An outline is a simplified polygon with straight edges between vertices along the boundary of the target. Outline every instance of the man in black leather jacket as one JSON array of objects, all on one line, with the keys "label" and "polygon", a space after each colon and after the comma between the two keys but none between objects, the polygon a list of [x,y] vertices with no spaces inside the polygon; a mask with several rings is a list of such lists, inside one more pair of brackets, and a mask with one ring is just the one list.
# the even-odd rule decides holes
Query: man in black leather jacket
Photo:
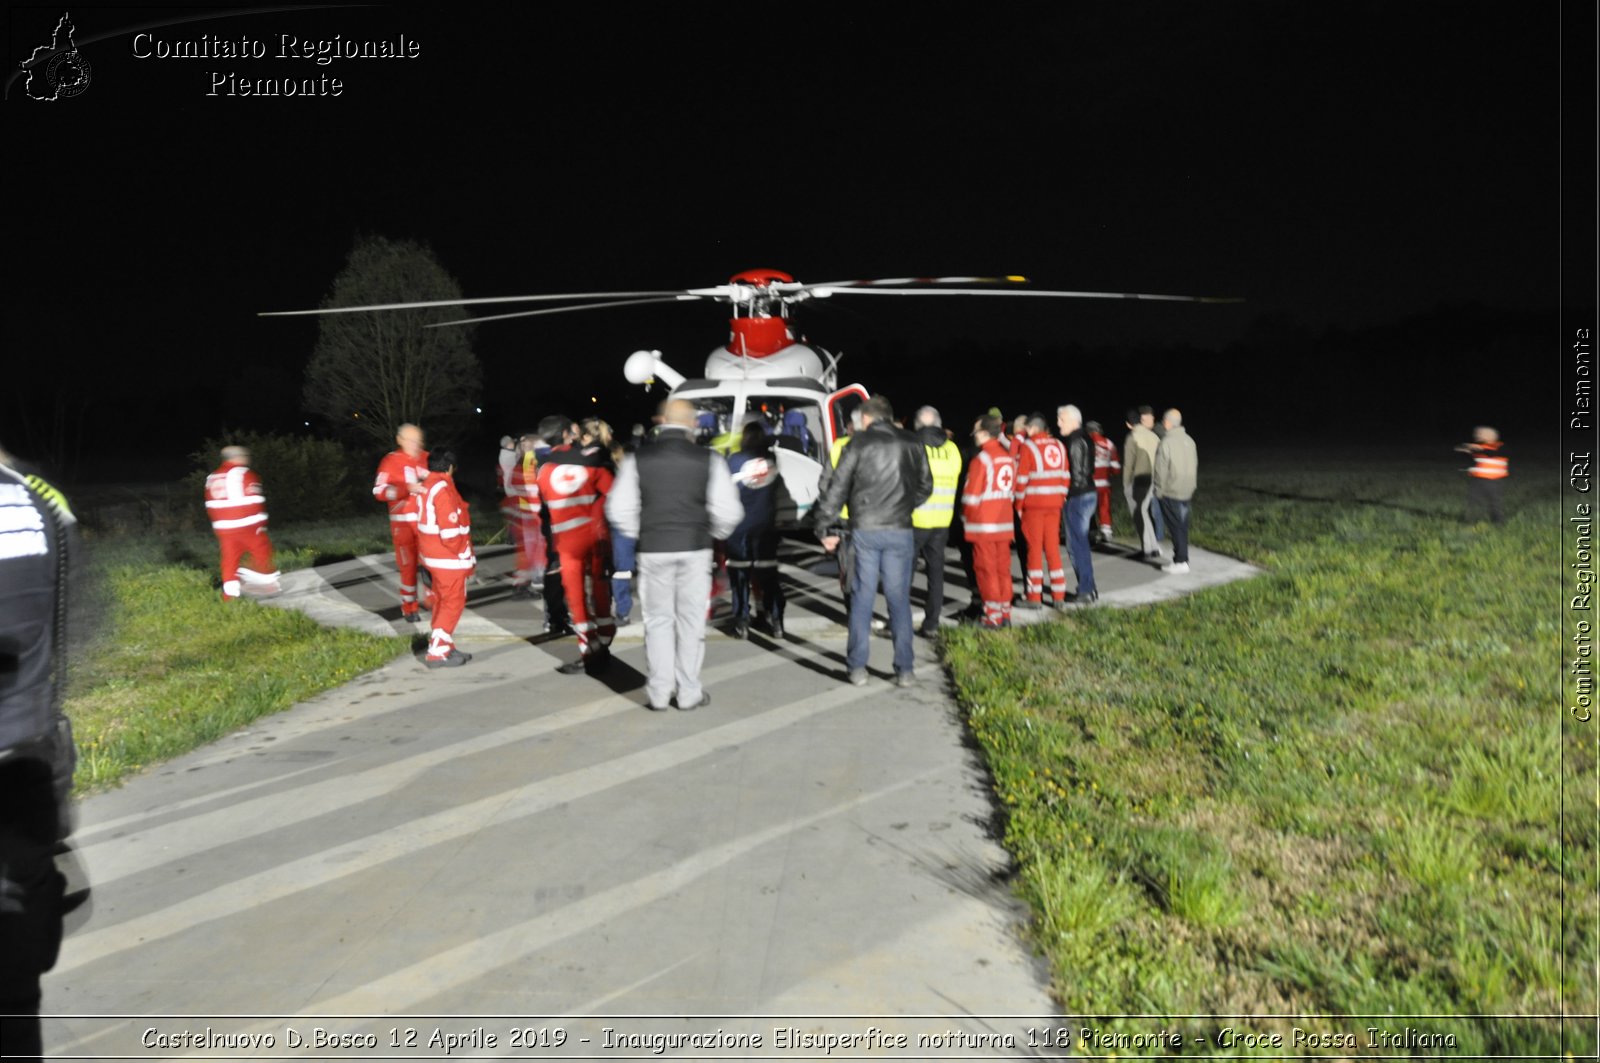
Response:
[{"label": "man in black leather jacket", "polygon": [[1087,432],[1083,431],[1083,419],[1078,407],[1070,404],[1058,408],[1058,428],[1064,440],[1070,477],[1065,513],[1072,564],[1077,578],[1077,590],[1071,604],[1082,606],[1093,604],[1098,598],[1093,569],[1089,530],[1098,501],[1094,480],[1094,445]]},{"label": "man in black leather jacket", "polygon": [[848,504],[855,553],[849,614],[847,661],[850,683],[866,684],[872,613],[880,577],[887,605],[894,648],[895,683],[907,687],[914,681],[913,629],[910,605],[910,586],[915,554],[911,512],[932,494],[933,481],[925,450],[914,436],[894,426],[892,407],[883,396],[874,396],[861,406],[863,427],[841,453],[840,463],[813,512],[814,527],[826,550],[836,549],[839,536],[828,534]]}]

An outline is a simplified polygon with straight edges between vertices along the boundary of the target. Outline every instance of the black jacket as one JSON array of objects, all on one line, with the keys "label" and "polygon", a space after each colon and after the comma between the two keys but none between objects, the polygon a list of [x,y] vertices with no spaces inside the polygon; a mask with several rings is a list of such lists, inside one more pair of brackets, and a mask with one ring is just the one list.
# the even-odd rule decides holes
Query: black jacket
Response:
[{"label": "black jacket", "polygon": [[1064,438],[1070,481],[1068,493],[1069,498],[1095,493],[1094,445],[1087,432],[1080,427]]},{"label": "black jacket", "polygon": [[914,436],[887,422],[877,421],[855,434],[841,452],[839,464],[815,510],[813,520],[819,538],[839,523],[840,510],[848,504],[851,530],[911,529],[911,512],[931,495],[933,487],[932,475],[922,443]]}]

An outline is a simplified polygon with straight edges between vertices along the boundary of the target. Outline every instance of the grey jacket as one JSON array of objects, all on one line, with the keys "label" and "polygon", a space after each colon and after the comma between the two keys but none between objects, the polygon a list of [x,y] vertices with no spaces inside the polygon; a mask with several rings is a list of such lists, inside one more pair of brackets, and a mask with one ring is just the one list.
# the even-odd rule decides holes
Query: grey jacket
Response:
[{"label": "grey jacket", "polygon": [[1168,430],[1156,451],[1152,486],[1155,497],[1184,501],[1191,499],[1195,493],[1197,481],[1197,452],[1195,444],[1181,424]]}]

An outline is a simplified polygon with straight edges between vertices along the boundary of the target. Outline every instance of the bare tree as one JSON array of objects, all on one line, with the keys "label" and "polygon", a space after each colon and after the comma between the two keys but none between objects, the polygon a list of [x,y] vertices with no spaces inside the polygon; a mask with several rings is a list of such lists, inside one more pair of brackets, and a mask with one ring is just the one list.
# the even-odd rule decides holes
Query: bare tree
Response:
[{"label": "bare tree", "polygon": [[[437,439],[467,431],[474,418],[481,387],[481,366],[470,345],[470,326],[426,328],[429,323],[461,318],[461,307],[436,308],[328,315],[320,319],[319,337],[306,371],[303,401],[306,410],[323,418],[340,430],[390,442],[399,423],[418,423]],[[462,298],[461,288],[423,244],[369,235],[358,239],[323,308]]]}]

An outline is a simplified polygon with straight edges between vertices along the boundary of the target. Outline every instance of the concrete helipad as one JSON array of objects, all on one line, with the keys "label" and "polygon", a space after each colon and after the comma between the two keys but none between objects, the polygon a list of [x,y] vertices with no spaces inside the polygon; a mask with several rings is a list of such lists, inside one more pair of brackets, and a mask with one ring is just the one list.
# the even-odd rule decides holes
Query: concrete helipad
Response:
[{"label": "concrete helipad", "polygon": [[[601,678],[558,675],[554,666],[576,654],[571,640],[541,641],[539,602],[510,598],[505,551],[486,549],[459,641],[476,656],[467,668],[430,672],[410,656],[84,802],[75,841],[94,899],[45,983],[45,1044],[51,1058],[472,1058],[972,1058],[1051,1055],[1027,1048],[1027,1030],[1056,1024],[1044,974],[1019,937],[1025,915],[1008,891],[1009,858],[992,837],[993,799],[928,642],[918,639],[919,686],[901,691],[887,682],[890,646],[876,643],[869,686],[842,683],[844,638],[833,578],[808,571],[824,559],[807,542],[787,544],[788,638],[709,636],[704,677],[713,702],[695,713],[645,711],[639,625],[621,630],[613,668]],[[291,575],[279,602],[332,622],[398,632],[392,562],[376,556]],[[1174,577],[1113,553],[1096,555],[1102,607],[1141,603],[1250,573],[1249,567],[1195,550],[1191,575]]]}]

